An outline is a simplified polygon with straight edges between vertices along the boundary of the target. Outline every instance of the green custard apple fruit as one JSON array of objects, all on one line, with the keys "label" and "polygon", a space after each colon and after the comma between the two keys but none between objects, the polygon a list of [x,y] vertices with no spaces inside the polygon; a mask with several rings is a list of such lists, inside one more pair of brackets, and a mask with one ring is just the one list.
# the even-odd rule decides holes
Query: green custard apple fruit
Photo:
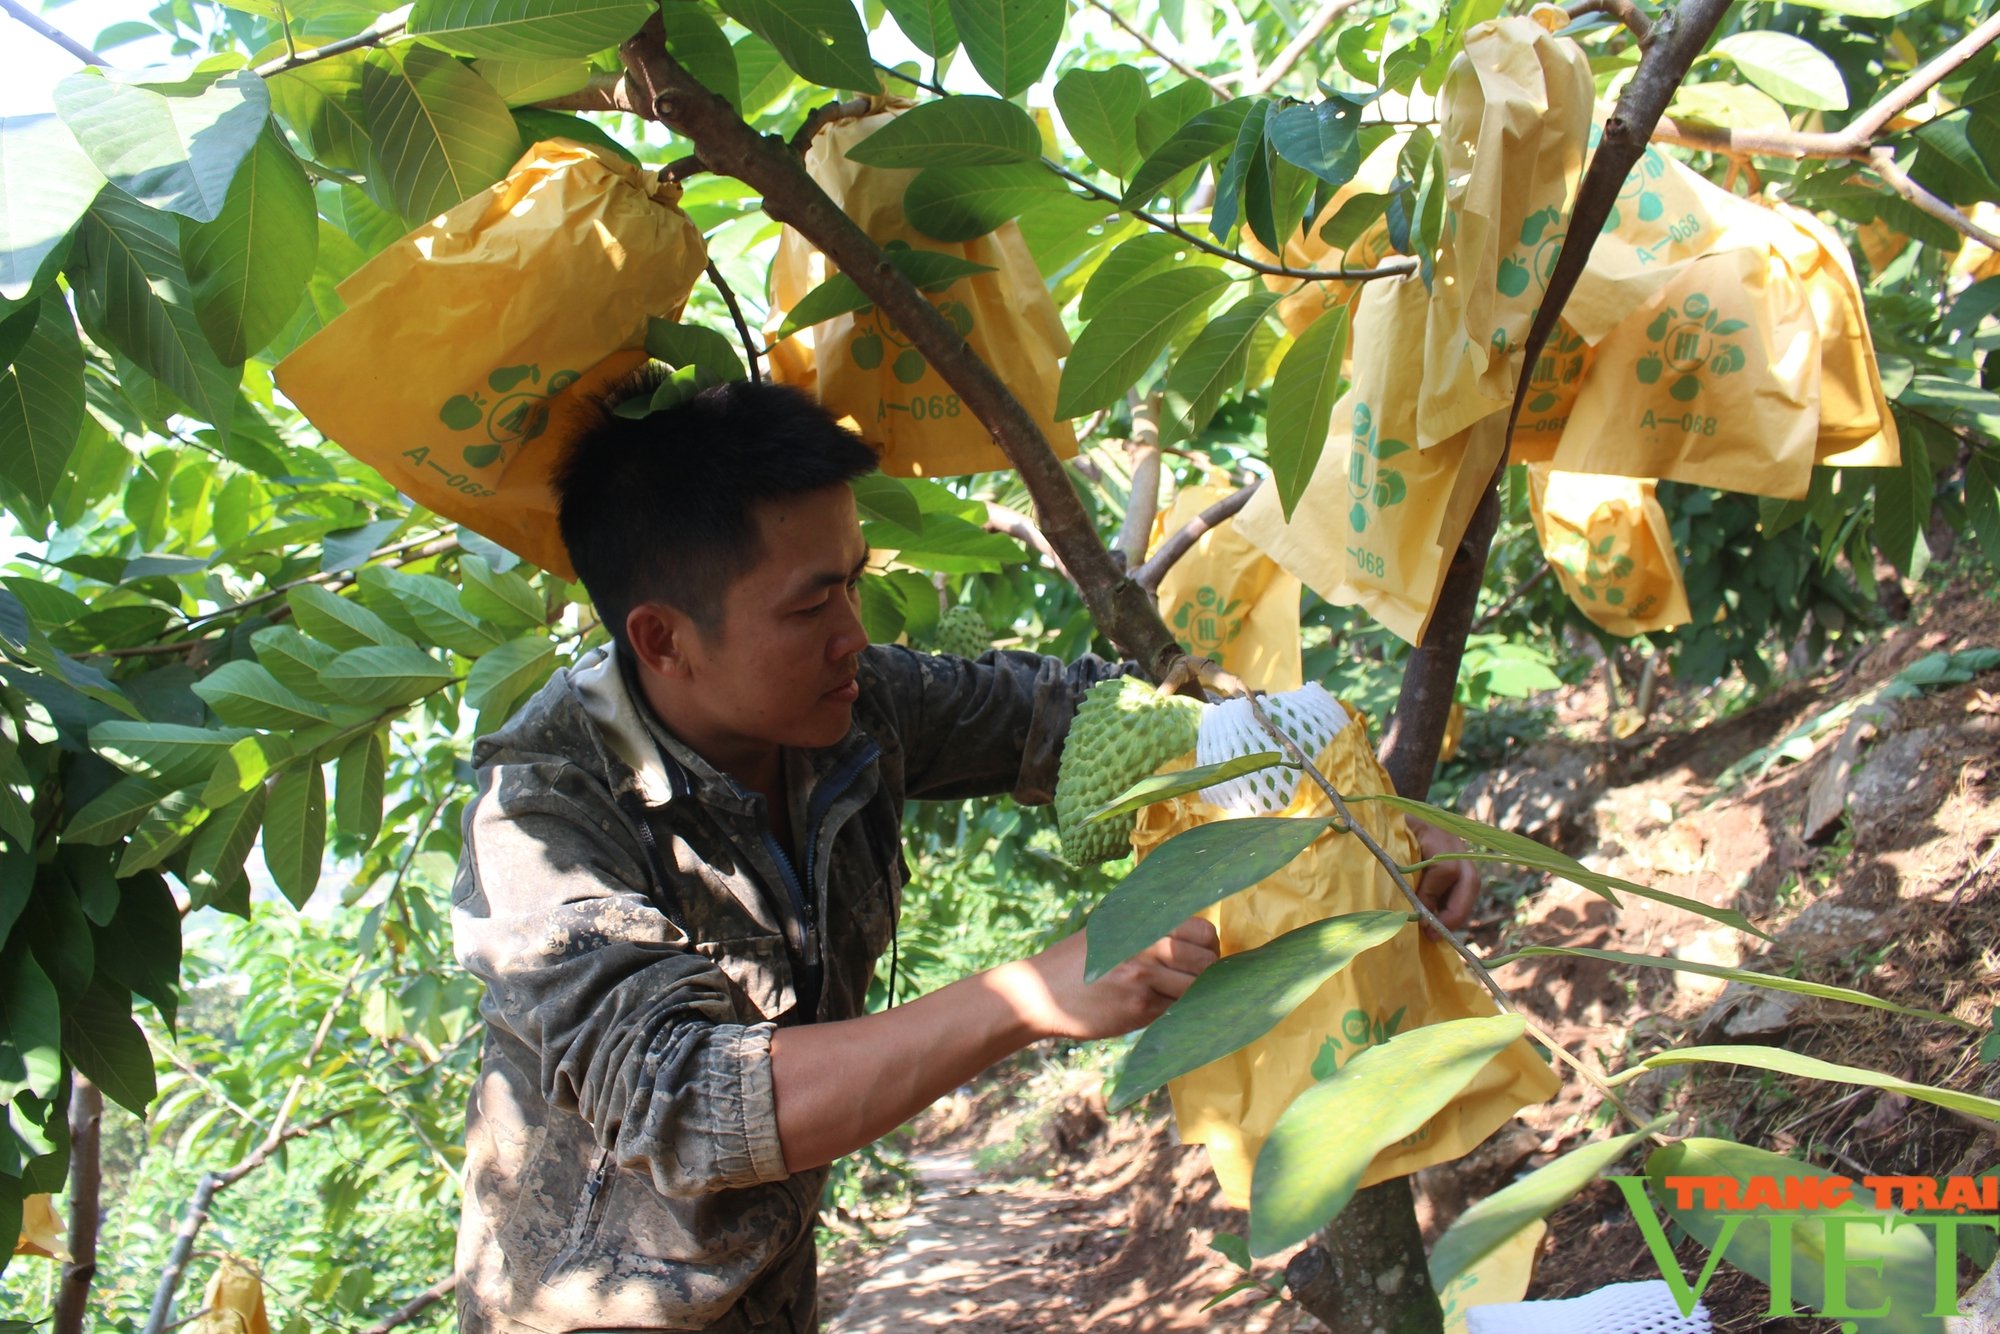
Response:
[{"label": "green custard apple fruit", "polygon": [[977,658],[991,648],[993,637],[991,629],[977,611],[968,606],[955,606],[941,616],[934,639],[937,652],[968,658]]},{"label": "green custard apple fruit", "polygon": [[1163,696],[1143,678],[1120,677],[1098,683],[1085,694],[1065,742],[1053,803],[1065,860],[1080,866],[1118,858],[1128,853],[1136,815],[1130,814],[1088,825],[1081,821],[1164,764],[1196,748],[1203,703],[1185,696]]}]

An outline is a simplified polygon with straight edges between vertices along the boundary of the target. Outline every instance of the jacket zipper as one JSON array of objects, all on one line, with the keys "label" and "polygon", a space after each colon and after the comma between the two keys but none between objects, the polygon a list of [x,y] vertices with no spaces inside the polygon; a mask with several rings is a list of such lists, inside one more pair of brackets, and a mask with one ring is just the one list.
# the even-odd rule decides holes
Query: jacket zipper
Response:
[{"label": "jacket zipper", "polygon": [[612,1166],[612,1151],[606,1150],[600,1153],[597,1163],[586,1181],[582,1208],[570,1229],[563,1248],[544,1271],[540,1281],[545,1285],[552,1284],[576,1264],[582,1253],[596,1233],[606,1202],[605,1186]]},{"label": "jacket zipper", "polygon": [[807,1021],[816,1018],[823,981],[823,967],[818,916],[815,910],[816,886],[814,875],[820,829],[833,803],[848,790],[865,767],[879,757],[880,747],[871,742],[847,761],[816,789],[808,806],[803,883],[790,856],[767,826],[764,832],[766,844],[782,874],[803,934],[802,951],[806,979],[798,1001]]}]

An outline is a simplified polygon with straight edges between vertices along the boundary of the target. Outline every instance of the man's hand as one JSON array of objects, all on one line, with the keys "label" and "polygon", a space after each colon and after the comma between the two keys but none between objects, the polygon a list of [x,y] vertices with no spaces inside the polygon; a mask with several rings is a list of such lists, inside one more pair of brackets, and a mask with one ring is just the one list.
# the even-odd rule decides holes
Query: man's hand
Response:
[{"label": "man's hand", "polygon": [[[1013,1000],[1037,1036],[1088,1039],[1116,1036],[1148,1025],[1189,989],[1196,976],[1219,959],[1219,944],[1213,924],[1196,916],[1179,925],[1173,933],[1120,964],[1093,984],[1083,981],[1087,933],[1080,931],[1013,967],[1008,979]],[[996,977],[1011,971],[996,969]]]},{"label": "man's hand", "polygon": [[[1435,912],[1443,925],[1452,930],[1462,929],[1469,921],[1481,889],[1481,879],[1477,862],[1454,859],[1424,868],[1415,888],[1420,899]],[[1466,851],[1463,841],[1411,815],[1406,817],[1407,824],[1417,839],[1422,860]]]}]

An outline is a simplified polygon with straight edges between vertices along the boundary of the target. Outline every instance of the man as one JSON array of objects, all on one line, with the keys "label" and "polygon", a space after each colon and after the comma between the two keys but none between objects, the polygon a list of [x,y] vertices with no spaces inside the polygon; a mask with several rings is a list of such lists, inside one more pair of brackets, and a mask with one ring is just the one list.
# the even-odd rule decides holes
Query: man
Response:
[{"label": "man", "polygon": [[559,482],[561,536],[614,644],[560,673],[500,731],[474,746],[480,787],[468,810],[453,914],[459,960],[487,984],[482,1070],[469,1109],[458,1296],[463,1331],[816,1330],[814,1219],[829,1161],[874,1140],[1004,1056],[1045,1037],[1110,1037],[1150,1023],[1217,957],[1213,927],[1194,919],[1093,985],[1082,981],[1084,934],[880,1014],[863,1014],[868,980],[893,931],[906,875],[898,836],[903,800],[1009,793],[1027,803],[1050,798],[1063,736],[1084,689],[1120,669],[1089,657],[1069,666],[1033,654],[991,652],[975,663],[868,644],[857,610],[866,551],[848,482],[874,468],[874,454],[801,394],[771,386],[727,384],[639,421],[608,415],[576,445]]}]

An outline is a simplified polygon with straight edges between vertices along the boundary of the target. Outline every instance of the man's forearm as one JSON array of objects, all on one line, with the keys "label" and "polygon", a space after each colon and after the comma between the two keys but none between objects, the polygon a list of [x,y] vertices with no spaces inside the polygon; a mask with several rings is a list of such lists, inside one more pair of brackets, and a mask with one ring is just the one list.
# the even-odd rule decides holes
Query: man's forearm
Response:
[{"label": "man's forearm", "polygon": [[1048,989],[1031,965],[1023,960],[979,973],[890,1010],[850,1020],[779,1029],[772,1039],[771,1050],[778,1130],[788,1170],[795,1172],[817,1167],[876,1140],[991,1065],[1050,1033],[1043,1016],[1049,1007]]}]

